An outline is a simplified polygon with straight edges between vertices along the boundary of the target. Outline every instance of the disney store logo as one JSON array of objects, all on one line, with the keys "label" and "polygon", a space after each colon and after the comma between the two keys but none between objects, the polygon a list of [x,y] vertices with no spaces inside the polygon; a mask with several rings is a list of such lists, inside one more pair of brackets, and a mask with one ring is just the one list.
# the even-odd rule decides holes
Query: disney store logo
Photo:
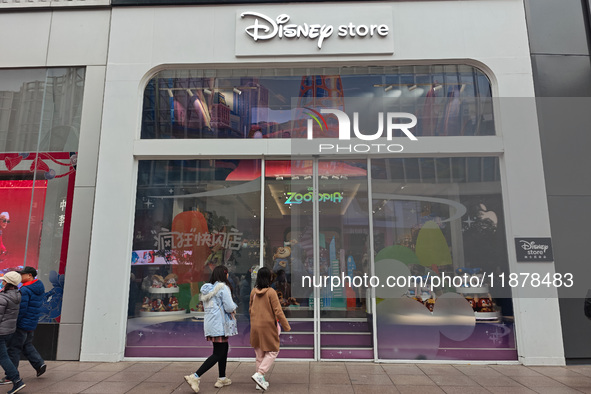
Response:
[{"label": "disney store logo", "polygon": [[554,261],[553,255],[551,242],[551,238],[516,238],[515,241],[517,257],[517,262]]},{"label": "disney store logo", "polygon": [[310,24],[306,23],[300,24],[288,23],[292,17],[286,14],[281,14],[274,19],[266,15],[255,12],[245,12],[241,14],[241,18],[251,17],[254,18],[254,23],[245,28],[245,32],[256,42],[260,40],[269,40],[277,37],[280,39],[286,38],[293,39],[305,38],[317,41],[317,47],[321,50],[324,40],[332,36],[334,32],[340,37],[386,37],[389,33],[389,27],[384,24],[373,24],[369,25],[361,24],[356,25],[352,23],[345,24],[335,27],[329,24]]},{"label": "disney store logo", "polygon": [[520,241],[522,249],[526,251],[536,251],[531,253],[533,253],[542,254],[546,252],[550,246],[546,245],[539,245],[534,242],[536,241],[530,241],[522,240]]}]

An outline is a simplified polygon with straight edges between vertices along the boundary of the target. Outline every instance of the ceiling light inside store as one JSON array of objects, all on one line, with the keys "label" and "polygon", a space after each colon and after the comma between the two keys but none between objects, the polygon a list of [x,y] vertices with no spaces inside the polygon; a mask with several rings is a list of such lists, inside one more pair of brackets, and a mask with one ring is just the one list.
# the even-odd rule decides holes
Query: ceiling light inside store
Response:
[{"label": "ceiling light inside store", "polygon": [[418,85],[414,85],[410,87],[409,86],[407,97],[416,99],[422,97],[425,92],[425,89],[418,87],[416,86]]},{"label": "ceiling light inside store", "polygon": [[204,88],[203,91],[205,94],[211,95],[212,93],[212,91],[210,89],[206,88]]},{"label": "ceiling light inside store", "polygon": [[233,88],[233,92],[239,95],[243,94],[242,93],[242,91],[235,87]]},{"label": "ceiling light inside store", "polygon": [[397,98],[401,97],[402,93],[403,92],[399,89],[392,89],[394,90],[389,90],[384,92],[384,97],[393,98]]},{"label": "ceiling light inside store", "polygon": [[347,198],[344,198],[341,204],[341,215],[344,215],[347,211],[351,203],[352,203],[356,196],[361,184],[359,183],[355,183],[353,184],[348,182],[343,190],[341,195]]},{"label": "ceiling light inside store", "polygon": [[284,185],[282,184],[269,183],[268,186],[270,192],[273,199],[274,200],[279,211],[283,215],[289,215],[289,209],[291,206],[284,203],[283,199],[286,199],[287,195],[283,188]]}]

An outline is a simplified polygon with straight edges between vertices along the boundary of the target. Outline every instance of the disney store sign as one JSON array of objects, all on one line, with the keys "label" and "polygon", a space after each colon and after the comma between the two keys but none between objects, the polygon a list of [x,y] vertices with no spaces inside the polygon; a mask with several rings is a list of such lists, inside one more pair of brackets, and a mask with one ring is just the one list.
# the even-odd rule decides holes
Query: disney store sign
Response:
[{"label": "disney store sign", "polygon": [[287,12],[277,7],[273,7],[237,12],[236,39],[236,56],[259,56],[331,54],[392,54],[394,50],[392,35],[392,9],[388,7],[348,7],[335,12],[334,8],[320,6],[309,8],[294,8]]},{"label": "disney store sign", "polygon": [[551,242],[551,238],[515,238],[516,253],[517,261],[520,262],[549,262],[554,261]]},{"label": "disney store sign", "polygon": [[318,49],[322,49],[323,41],[335,34],[340,37],[386,37],[389,33],[389,27],[385,24],[362,24],[356,25],[351,22],[336,27],[330,24],[310,23],[312,24],[305,23],[299,24],[293,23],[289,23],[291,18],[288,14],[282,14],[274,18],[257,12],[245,12],[241,14],[241,18],[252,18],[255,22],[245,28],[245,32],[255,41],[264,40],[268,40],[276,38],[281,39],[299,39],[301,38],[315,40]]}]

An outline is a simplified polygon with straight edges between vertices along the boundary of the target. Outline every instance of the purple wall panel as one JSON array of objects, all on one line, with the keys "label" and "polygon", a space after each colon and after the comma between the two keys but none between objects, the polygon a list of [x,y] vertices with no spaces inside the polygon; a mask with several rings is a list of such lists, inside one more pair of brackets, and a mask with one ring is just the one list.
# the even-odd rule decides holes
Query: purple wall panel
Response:
[{"label": "purple wall panel", "polygon": [[372,335],[346,334],[321,334],[321,347],[343,347],[347,348],[352,347],[372,347]]},{"label": "purple wall panel", "polygon": [[337,321],[333,322],[321,322],[321,332],[369,332],[371,331],[370,327],[367,322],[356,322]]},{"label": "purple wall panel", "polygon": [[321,349],[321,358],[324,359],[373,359],[373,349]]},{"label": "purple wall panel", "polygon": [[314,347],[314,338],[313,333],[305,334],[295,334],[297,333],[292,334],[289,332],[283,332],[280,336],[280,342],[282,347],[290,347],[288,346],[295,347],[293,346],[302,347],[302,346],[309,347]]}]

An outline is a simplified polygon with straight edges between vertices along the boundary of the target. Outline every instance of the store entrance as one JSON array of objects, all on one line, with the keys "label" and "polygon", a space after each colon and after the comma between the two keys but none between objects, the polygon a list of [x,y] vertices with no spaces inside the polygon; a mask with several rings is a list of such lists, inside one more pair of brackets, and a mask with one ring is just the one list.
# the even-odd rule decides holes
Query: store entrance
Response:
[{"label": "store entrance", "polygon": [[281,335],[281,357],[292,358],[337,359],[374,359],[371,305],[368,288],[353,285],[351,278],[370,274],[369,244],[370,238],[367,161],[363,160],[315,160],[295,161],[277,160],[265,160],[264,238],[265,248],[264,264],[270,268],[276,276],[274,285],[280,296],[284,311],[292,327],[292,332]]}]

